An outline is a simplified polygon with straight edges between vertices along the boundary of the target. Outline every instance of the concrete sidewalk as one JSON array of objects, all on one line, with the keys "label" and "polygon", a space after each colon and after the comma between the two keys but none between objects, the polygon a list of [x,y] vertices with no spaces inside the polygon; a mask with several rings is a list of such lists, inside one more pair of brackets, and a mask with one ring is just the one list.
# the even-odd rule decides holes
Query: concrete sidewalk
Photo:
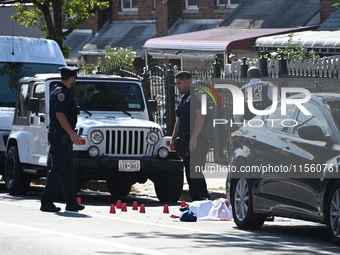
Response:
[{"label": "concrete sidewalk", "polygon": [[[211,200],[214,200],[218,198],[226,198],[226,178],[221,177],[217,178],[217,177],[213,178],[210,174],[205,174],[207,186]],[[132,191],[129,193],[138,196],[144,196],[148,197],[157,198],[157,196],[154,188],[154,184],[151,180],[147,180],[145,184],[135,183],[132,187]],[[90,181],[86,186],[87,189],[95,191],[100,190],[98,191],[108,192],[105,181]],[[179,201],[190,201],[189,192],[189,187],[187,183],[185,176],[184,178],[183,191],[181,197]]]},{"label": "concrete sidewalk", "polygon": [[[224,178],[206,178],[207,186],[209,192],[210,198],[210,200],[214,200],[218,198],[226,198],[226,179]],[[142,184],[137,183],[133,185],[133,187],[134,191],[130,192],[136,195],[145,196],[149,196],[155,198],[157,198],[154,188],[154,185],[152,181],[148,180],[146,183]],[[189,188],[187,183],[185,179],[184,181],[183,190],[182,195],[180,199],[180,201],[190,201],[189,192]]]}]

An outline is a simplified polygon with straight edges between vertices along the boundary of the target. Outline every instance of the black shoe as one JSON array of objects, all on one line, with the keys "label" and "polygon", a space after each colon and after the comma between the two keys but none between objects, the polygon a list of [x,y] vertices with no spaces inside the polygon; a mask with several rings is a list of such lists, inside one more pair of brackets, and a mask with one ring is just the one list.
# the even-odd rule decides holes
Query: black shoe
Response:
[{"label": "black shoe", "polygon": [[82,210],[86,207],[83,205],[81,205],[77,203],[73,204],[67,204],[65,210],[68,211],[77,211]]},{"label": "black shoe", "polygon": [[181,208],[179,210],[182,212],[189,210],[189,205],[187,205],[183,207],[179,207]]},{"label": "black shoe", "polygon": [[57,212],[61,210],[61,208],[59,207],[57,207],[53,204],[43,204],[42,206],[41,204],[40,210],[46,212]]}]

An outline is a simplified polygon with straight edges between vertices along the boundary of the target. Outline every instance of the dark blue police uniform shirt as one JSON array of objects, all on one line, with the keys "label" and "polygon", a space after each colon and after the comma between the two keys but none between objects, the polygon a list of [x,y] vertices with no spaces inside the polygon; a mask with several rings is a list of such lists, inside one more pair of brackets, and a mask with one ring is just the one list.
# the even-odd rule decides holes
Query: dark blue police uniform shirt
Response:
[{"label": "dark blue police uniform shirt", "polygon": [[72,129],[75,129],[77,121],[77,105],[75,97],[72,95],[70,91],[63,83],[60,82],[55,85],[50,95],[50,125],[53,127],[61,127],[60,123],[56,117],[56,112],[60,112],[64,113]]},{"label": "dark blue police uniform shirt", "polygon": [[179,135],[183,134],[184,133],[190,132],[190,122],[194,125],[196,118],[196,110],[200,108],[201,108],[201,104],[199,100],[195,94],[190,92],[186,94],[184,94],[181,96],[178,104],[178,108],[176,112],[177,116],[179,119],[179,124],[178,129]]}]

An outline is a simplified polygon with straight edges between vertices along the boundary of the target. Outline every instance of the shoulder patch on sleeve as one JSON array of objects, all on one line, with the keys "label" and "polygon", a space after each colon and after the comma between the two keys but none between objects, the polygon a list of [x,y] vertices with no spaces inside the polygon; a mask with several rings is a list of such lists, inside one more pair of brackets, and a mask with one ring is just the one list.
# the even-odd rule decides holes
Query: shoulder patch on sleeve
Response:
[{"label": "shoulder patch on sleeve", "polygon": [[60,92],[58,93],[57,94],[57,99],[60,101],[58,102],[63,102],[65,100],[66,96],[64,92]]}]

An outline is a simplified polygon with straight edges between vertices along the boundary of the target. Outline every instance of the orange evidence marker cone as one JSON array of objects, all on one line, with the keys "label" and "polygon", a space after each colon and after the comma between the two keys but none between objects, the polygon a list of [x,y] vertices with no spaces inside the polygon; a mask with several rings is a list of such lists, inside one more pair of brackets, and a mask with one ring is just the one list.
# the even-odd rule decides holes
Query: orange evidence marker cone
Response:
[{"label": "orange evidence marker cone", "polygon": [[110,213],[116,213],[115,205],[111,205],[110,208]]},{"label": "orange evidence marker cone", "polygon": [[116,208],[119,209],[121,209],[122,205],[122,204],[121,200],[117,200],[116,204]]},{"label": "orange evidence marker cone", "polygon": [[145,213],[145,206],[146,205],[142,204],[140,206],[140,213]]},{"label": "orange evidence marker cone", "polygon": [[132,210],[138,210],[138,202],[136,201],[133,202]]},{"label": "orange evidence marker cone", "polygon": [[181,207],[185,207],[187,205],[186,202],[187,201],[182,201],[181,203]]},{"label": "orange evidence marker cone", "polygon": [[82,204],[82,200],[81,197],[78,197],[77,199],[77,203],[80,204]]},{"label": "orange evidence marker cone", "polygon": [[163,209],[163,213],[169,213],[169,208],[167,204],[165,204]]},{"label": "orange evidence marker cone", "polygon": [[123,212],[127,212],[127,204],[126,203],[122,203],[121,211]]}]

